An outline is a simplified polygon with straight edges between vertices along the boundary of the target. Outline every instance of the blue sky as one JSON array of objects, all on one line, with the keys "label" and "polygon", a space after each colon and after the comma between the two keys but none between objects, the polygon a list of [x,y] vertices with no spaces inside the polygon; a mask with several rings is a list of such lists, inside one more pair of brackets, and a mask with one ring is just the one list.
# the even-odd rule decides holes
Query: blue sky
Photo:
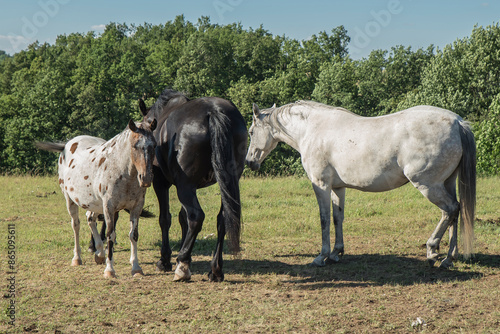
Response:
[{"label": "blue sky", "polygon": [[373,49],[389,49],[393,46],[399,45],[410,46],[415,49],[433,44],[441,48],[459,38],[469,36],[475,24],[486,26],[500,21],[500,1],[444,0],[288,0],[143,0],[139,1],[123,0],[0,0],[0,49],[12,54],[23,49],[36,40],[53,44],[58,35],[77,32],[84,33],[92,30],[99,33],[107,23],[114,22],[140,25],[146,22],[154,24],[158,24],[173,20],[177,15],[183,14],[187,20],[196,23],[200,16],[209,16],[212,23],[227,24],[238,22],[245,28],[257,28],[261,25],[274,35],[282,35],[299,40],[303,40],[322,31],[330,32],[333,28],[343,24],[352,40],[349,47],[351,56],[356,59],[366,57]]}]

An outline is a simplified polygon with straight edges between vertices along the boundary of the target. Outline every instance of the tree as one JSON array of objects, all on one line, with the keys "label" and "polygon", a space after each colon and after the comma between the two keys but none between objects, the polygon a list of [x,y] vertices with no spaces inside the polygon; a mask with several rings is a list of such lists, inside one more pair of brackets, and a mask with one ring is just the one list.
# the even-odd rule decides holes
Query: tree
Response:
[{"label": "tree", "polygon": [[500,74],[498,70],[500,63],[500,27],[498,23],[487,27],[474,27],[471,36],[458,40],[447,46],[436,54],[425,69],[422,76],[422,83],[418,90],[409,93],[405,100],[400,104],[399,109],[418,104],[430,104],[448,109],[470,119],[477,119],[483,117],[494,99],[500,92]]},{"label": "tree", "polygon": [[494,98],[492,103],[485,118],[479,122],[476,123],[474,127],[475,138],[477,147],[477,168],[480,173],[486,175],[497,175],[500,171],[500,94]]}]

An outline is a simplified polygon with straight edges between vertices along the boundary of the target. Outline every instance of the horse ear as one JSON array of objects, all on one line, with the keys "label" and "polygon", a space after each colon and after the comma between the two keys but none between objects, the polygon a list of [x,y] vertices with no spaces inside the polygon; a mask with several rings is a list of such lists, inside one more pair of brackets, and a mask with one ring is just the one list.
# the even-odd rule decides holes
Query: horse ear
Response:
[{"label": "horse ear", "polygon": [[150,130],[153,131],[155,130],[157,126],[157,122],[156,119],[153,119],[150,123]]},{"label": "horse ear", "polygon": [[134,121],[132,119],[130,120],[128,125],[130,130],[134,132],[137,132],[137,127]]},{"label": "horse ear", "polygon": [[272,108],[276,108],[276,103],[274,103],[272,107]]},{"label": "horse ear", "polygon": [[253,103],[253,112],[255,119],[256,117],[257,119],[260,114],[260,110],[257,104]]},{"label": "horse ear", "polygon": [[146,116],[148,113],[148,111],[144,102],[142,99],[139,99],[139,107],[143,116]]}]

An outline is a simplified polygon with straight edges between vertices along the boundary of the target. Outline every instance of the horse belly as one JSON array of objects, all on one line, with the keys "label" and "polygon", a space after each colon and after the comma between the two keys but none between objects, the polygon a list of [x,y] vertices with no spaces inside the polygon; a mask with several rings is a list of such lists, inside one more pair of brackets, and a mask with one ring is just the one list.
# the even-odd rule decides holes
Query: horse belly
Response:
[{"label": "horse belly", "polygon": [[75,156],[68,156],[68,154],[64,163],[59,165],[59,183],[64,194],[80,207],[87,210],[99,213],[102,213],[102,202],[95,190],[94,179],[95,173],[85,159],[79,159]]},{"label": "horse belly", "polygon": [[345,187],[368,192],[379,192],[388,191],[399,187],[409,182],[401,169],[396,166],[392,166],[389,168],[381,168],[383,169],[375,168],[354,168],[344,174],[339,175],[339,179],[341,180]]}]

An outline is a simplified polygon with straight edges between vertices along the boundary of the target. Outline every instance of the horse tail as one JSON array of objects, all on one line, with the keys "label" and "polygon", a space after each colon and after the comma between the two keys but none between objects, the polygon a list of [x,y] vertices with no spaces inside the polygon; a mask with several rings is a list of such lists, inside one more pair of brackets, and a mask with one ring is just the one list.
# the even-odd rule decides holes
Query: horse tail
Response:
[{"label": "horse tail", "polygon": [[65,145],[65,143],[42,142],[36,142],[35,145],[37,148],[42,150],[54,152],[60,152],[64,151]]},{"label": "horse tail", "polygon": [[461,216],[460,223],[462,241],[463,253],[464,256],[467,260],[473,252],[474,234],[474,226],[476,195],[476,147],[474,137],[469,124],[465,122],[460,122],[460,133],[463,153],[459,169],[459,180],[458,185],[459,191]]},{"label": "horse tail", "polygon": [[240,250],[241,216],[241,207],[239,185],[239,175],[235,158],[231,122],[228,116],[222,112],[219,107],[215,105],[209,114],[209,121],[210,141],[212,152],[211,161],[216,180],[220,187],[222,206],[222,217],[228,237],[228,242],[229,250],[236,255]]}]

